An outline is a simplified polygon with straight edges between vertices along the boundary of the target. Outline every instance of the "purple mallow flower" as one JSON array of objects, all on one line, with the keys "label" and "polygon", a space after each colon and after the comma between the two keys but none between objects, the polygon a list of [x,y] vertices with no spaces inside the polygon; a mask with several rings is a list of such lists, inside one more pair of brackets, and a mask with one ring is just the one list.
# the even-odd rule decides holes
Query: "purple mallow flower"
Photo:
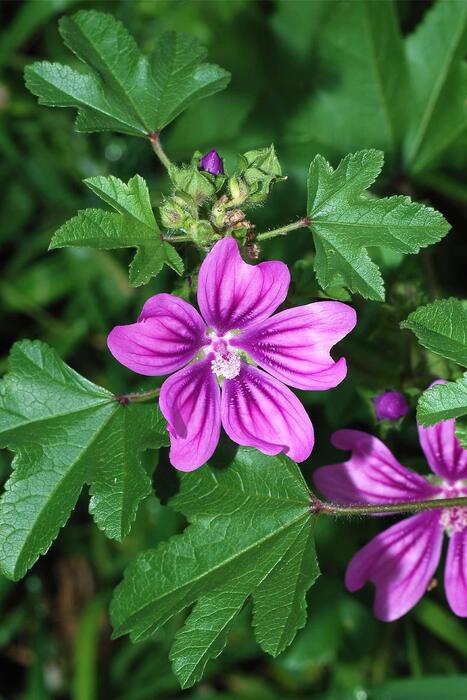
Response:
[{"label": "purple mallow flower", "polygon": [[[376,536],[351,559],[346,572],[346,586],[352,592],[358,590],[368,581],[373,582],[376,588],[374,611],[377,618],[391,622],[407,613],[424,595],[440,561],[444,532],[449,538],[445,574],[445,588],[449,605],[455,614],[467,618],[467,507],[455,507],[446,509],[429,510],[404,519]],[[347,462],[321,467],[314,474],[315,484],[327,498],[339,504],[361,503],[378,504],[391,504],[403,501],[467,496],[467,450],[463,449],[455,435],[455,420],[449,420],[427,428],[419,426],[419,440],[429,465],[435,476],[426,478],[402,466],[383,443],[375,437],[356,430],[340,430],[333,434],[332,442],[335,447],[353,452]]]},{"label": "purple mallow flower", "polygon": [[268,455],[284,452],[299,463],[311,454],[314,440],[312,424],[300,401],[284,384],[307,390],[326,390],[339,384],[346,375],[346,361],[341,357],[336,363],[329,354],[331,347],[351,331],[356,323],[356,312],[344,303],[330,301],[322,301],[286,310],[270,317],[286,297],[290,281],[288,267],[278,260],[249,266],[242,259],[235,239],[228,237],[218,241],[201,265],[198,283],[198,302],[201,313],[181,298],[167,294],[158,294],[147,300],[136,324],[115,327],[108,336],[109,349],[119,362],[139,374],[155,376],[175,373],[163,383],[160,395],[160,408],[168,423],[171,441],[170,460],[175,467],[184,471],[196,469],[211,457],[219,440],[221,424],[231,439],[241,445],[252,446]]},{"label": "purple mallow flower", "polygon": [[394,391],[386,391],[374,398],[374,404],[376,415],[379,420],[384,420],[395,421],[405,416],[409,412],[409,407],[406,398],[400,392]]},{"label": "purple mallow flower", "polygon": [[223,162],[216,150],[213,149],[204,155],[200,160],[200,170],[208,172],[214,175],[224,174]]}]

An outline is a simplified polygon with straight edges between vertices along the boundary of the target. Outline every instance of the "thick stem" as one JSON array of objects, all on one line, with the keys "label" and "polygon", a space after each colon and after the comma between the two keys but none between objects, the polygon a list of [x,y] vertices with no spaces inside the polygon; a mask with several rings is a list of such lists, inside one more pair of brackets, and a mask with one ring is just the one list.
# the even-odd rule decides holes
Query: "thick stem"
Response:
[{"label": "thick stem", "polygon": [[356,504],[342,505],[322,501],[310,493],[311,511],[316,514],[322,514],[340,517],[363,516],[379,514],[386,514],[417,513],[428,510],[457,507],[467,507],[467,497],[463,497],[423,500],[417,501],[405,501],[389,504]]},{"label": "thick stem", "polygon": [[131,401],[131,403],[148,401],[158,397],[160,394],[160,388],[156,388],[145,392],[137,393],[130,393],[125,395],[115,396],[114,398],[117,402],[123,406],[128,405]]},{"label": "thick stem", "polygon": [[264,240],[272,238],[278,236],[285,235],[289,232],[294,230],[308,226],[310,224],[310,220],[308,217],[304,217],[299,220],[290,224],[268,231],[264,233],[261,233],[256,236],[256,240]]},{"label": "thick stem", "polygon": [[167,170],[172,164],[170,160],[163,149],[160,142],[159,132],[151,132],[148,136],[154,152],[157,156]]}]

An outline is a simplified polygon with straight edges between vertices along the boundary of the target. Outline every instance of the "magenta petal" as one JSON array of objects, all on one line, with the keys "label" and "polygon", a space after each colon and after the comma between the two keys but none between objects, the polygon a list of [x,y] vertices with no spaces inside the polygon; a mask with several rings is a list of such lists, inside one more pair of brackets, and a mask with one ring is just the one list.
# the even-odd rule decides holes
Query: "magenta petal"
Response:
[{"label": "magenta petal", "polygon": [[137,323],[115,327],[110,333],[107,340],[108,346],[114,357],[123,365],[140,374],[154,376],[165,375],[181,368],[189,362],[204,344],[206,326],[197,311],[189,304],[178,297],[167,294],[158,294],[148,299],[144,306]]},{"label": "magenta petal", "polygon": [[250,324],[265,319],[273,313],[286,297],[290,281],[290,274],[286,265],[280,261],[266,262],[251,266],[241,259],[237,242],[232,238],[226,237],[215,244],[213,248],[201,265],[198,283],[198,304],[206,323],[215,328],[218,334],[223,334],[228,331],[243,328]]},{"label": "magenta petal", "polygon": [[306,459],[311,453],[314,442],[313,427],[307,413],[298,399],[287,387],[261,370],[243,363],[239,374],[235,379],[225,380],[222,395],[222,422],[225,430],[231,439],[241,445],[253,446],[267,455],[275,455],[282,451],[295,461],[300,462]]},{"label": "magenta petal", "polygon": [[332,346],[350,332],[356,324],[356,313],[351,307],[341,302],[324,301],[317,302],[283,311],[270,318],[248,328],[237,337],[232,339],[231,344],[243,349],[262,367],[279,380],[294,387],[307,390],[324,390],[337,386],[346,376],[346,361],[342,358],[335,362],[329,354]]},{"label": "magenta petal", "polygon": [[162,386],[159,403],[161,411],[168,422],[171,443],[170,461],[178,470],[191,471],[203,465],[212,455],[219,441],[221,423],[220,410],[220,390],[216,378],[211,370],[212,353],[204,359],[194,363],[176,373],[166,380]]},{"label": "magenta petal", "polygon": [[391,621],[399,618],[409,611],[423,597],[440,561],[443,533],[439,521],[440,516],[438,511],[430,511],[412,516],[394,525],[374,538],[354,556],[348,566],[346,574],[346,586],[352,592],[358,590],[368,581],[374,582],[376,589],[374,609],[375,616],[384,621]]},{"label": "magenta petal", "polygon": [[418,426],[419,440],[430,467],[437,474],[451,481],[454,481],[467,478],[467,450],[463,449],[455,435],[455,420],[451,419],[436,424],[427,428],[420,425]]},{"label": "magenta petal", "polygon": [[387,447],[377,438],[361,431],[353,430],[340,430],[333,434],[332,443],[336,448],[352,451],[350,459],[343,463],[324,466],[316,470],[313,475],[316,486],[327,499],[343,504],[354,503],[392,503],[403,500],[419,500],[436,497],[441,489],[431,484],[423,477],[407,469],[399,463]]},{"label": "magenta petal", "polygon": [[450,606],[454,613],[461,617],[467,617],[467,530],[453,534],[449,542],[445,570],[445,589],[447,598]]}]

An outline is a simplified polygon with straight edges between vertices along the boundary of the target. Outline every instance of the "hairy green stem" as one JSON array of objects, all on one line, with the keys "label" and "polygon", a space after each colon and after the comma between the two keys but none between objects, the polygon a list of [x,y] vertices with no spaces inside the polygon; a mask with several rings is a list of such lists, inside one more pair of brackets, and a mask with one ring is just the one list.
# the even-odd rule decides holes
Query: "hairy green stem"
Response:
[{"label": "hairy green stem", "polygon": [[129,403],[142,402],[150,400],[156,398],[160,395],[160,388],[156,388],[145,392],[137,393],[131,393],[113,397],[117,402],[124,406],[128,405]]},{"label": "hairy green stem", "polygon": [[171,236],[163,235],[161,237],[163,241],[171,243],[188,242],[190,241],[193,242],[193,240],[190,236],[186,235],[182,235],[178,236],[178,235]]},{"label": "hairy green stem", "polygon": [[381,514],[420,513],[427,510],[457,507],[467,507],[467,497],[461,497],[412,501],[405,501],[389,504],[356,504],[342,505],[322,501],[310,493],[311,511],[316,514],[322,514],[340,517],[363,516]]},{"label": "hairy green stem", "polygon": [[277,236],[284,235],[291,231],[308,226],[310,224],[310,220],[308,217],[304,217],[299,220],[290,224],[262,233],[258,234],[256,238],[258,240],[264,240],[272,238]]},{"label": "hairy green stem", "polygon": [[170,160],[163,149],[161,145],[159,136],[159,132],[151,132],[148,136],[154,152],[167,170],[172,164]]}]

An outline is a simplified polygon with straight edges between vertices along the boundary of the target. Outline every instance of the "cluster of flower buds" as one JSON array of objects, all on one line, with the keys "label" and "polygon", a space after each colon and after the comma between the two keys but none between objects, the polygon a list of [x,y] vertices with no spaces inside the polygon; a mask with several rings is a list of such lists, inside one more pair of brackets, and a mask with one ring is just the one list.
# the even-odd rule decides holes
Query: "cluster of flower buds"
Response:
[{"label": "cluster of flower buds", "polygon": [[190,164],[179,167],[174,165],[169,166],[169,174],[173,187],[173,194],[163,202],[160,208],[161,223],[170,230],[180,230],[201,247],[207,247],[226,234],[234,235],[254,258],[257,254],[257,247],[254,243],[254,226],[247,219],[243,208],[263,202],[267,197],[274,182],[283,180],[280,165],[273,146],[248,152],[239,156],[237,172],[230,176],[225,175],[223,161],[214,149],[203,155],[199,152],[195,152]]}]

